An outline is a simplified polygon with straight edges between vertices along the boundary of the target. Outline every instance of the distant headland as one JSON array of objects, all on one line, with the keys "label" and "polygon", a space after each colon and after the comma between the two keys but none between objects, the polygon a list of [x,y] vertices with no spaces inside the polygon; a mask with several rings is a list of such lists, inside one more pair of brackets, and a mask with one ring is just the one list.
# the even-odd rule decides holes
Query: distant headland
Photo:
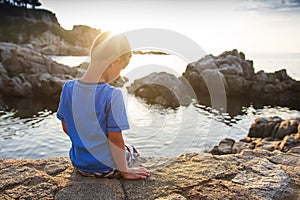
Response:
[{"label": "distant headland", "polygon": [[101,32],[100,30],[83,25],[74,25],[72,30],[67,30],[61,27],[54,13],[48,10],[35,8],[41,4],[37,0],[25,1],[20,0],[16,1],[0,0],[0,26],[6,28],[0,29],[0,42],[7,42],[25,46],[37,50],[46,55],[88,55],[89,47],[96,36]]}]

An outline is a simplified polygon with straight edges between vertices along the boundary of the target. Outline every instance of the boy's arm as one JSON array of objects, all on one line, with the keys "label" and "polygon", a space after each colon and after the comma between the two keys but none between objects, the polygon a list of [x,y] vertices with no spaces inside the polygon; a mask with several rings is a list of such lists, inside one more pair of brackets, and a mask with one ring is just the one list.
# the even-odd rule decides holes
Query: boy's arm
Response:
[{"label": "boy's arm", "polygon": [[65,122],[60,122],[62,123],[62,127],[63,131],[67,134],[65,135],[68,135],[68,133]]},{"label": "boy's arm", "polygon": [[122,133],[121,131],[119,132],[108,132],[108,137],[112,154],[114,160],[117,166],[117,169],[122,172],[126,172],[128,171],[128,167],[127,165],[125,147],[125,143],[123,139]]},{"label": "boy's arm", "polygon": [[117,168],[121,173],[124,179],[143,179],[147,178],[150,174],[150,173],[147,169],[143,168],[128,168],[128,167],[126,159],[125,145],[121,131],[117,132],[108,132],[108,137],[111,150],[113,158],[117,166]]}]

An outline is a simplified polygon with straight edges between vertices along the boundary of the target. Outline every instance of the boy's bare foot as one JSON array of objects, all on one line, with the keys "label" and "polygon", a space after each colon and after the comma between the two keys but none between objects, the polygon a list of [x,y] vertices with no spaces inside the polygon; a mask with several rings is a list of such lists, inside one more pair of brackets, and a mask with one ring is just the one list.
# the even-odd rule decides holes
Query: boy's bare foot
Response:
[{"label": "boy's bare foot", "polygon": [[129,168],[127,172],[121,172],[122,175],[124,179],[129,179],[133,180],[138,179],[145,179],[150,176],[150,172],[145,168],[141,168],[143,167],[139,168]]}]

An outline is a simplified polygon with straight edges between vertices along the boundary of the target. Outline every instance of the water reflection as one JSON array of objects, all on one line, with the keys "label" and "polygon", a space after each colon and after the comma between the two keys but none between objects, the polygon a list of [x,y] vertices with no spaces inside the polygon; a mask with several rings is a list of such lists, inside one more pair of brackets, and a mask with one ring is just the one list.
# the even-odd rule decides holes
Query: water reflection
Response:
[{"label": "water reflection", "polygon": [[[129,96],[128,109],[128,113],[131,129],[124,132],[124,136],[127,142],[136,145],[144,155],[161,156],[172,156],[191,151],[203,151],[209,149],[220,140],[226,137],[230,137],[237,140],[245,137],[251,124],[256,117],[278,116],[285,118],[295,117],[300,115],[299,111],[288,108],[290,107],[270,106],[263,106],[263,104],[254,104],[248,101],[242,101],[235,99],[228,101],[228,105],[227,112],[221,112],[206,105],[205,101],[195,102],[187,107],[180,107],[176,109],[164,108],[158,105],[152,105],[146,104],[144,100],[133,96]],[[70,143],[69,138],[62,132],[60,121],[55,117],[58,102],[46,99],[34,99],[2,98],[0,101],[0,157],[11,158],[44,158],[56,156],[67,156]]]},{"label": "water reflection", "polygon": [[13,117],[22,119],[24,118],[28,118],[37,117],[35,116],[43,117],[43,115],[48,115],[57,110],[58,104],[59,102],[55,99],[50,99],[38,97],[39,98],[27,98],[7,97],[4,97],[0,98],[0,115],[6,111],[9,111],[13,113]]},{"label": "water reflection", "polygon": [[[217,111],[214,111],[220,114],[228,114],[229,116],[233,118],[240,115],[244,114],[245,107],[246,108],[252,107],[255,109],[262,109],[266,106],[273,107],[287,107],[291,109],[292,110],[296,110],[300,111],[300,106],[299,102],[289,102],[289,103],[277,101],[270,101],[266,102],[259,99],[251,99],[243,97],[227,97],[226,102],[227,107],[221,110]],[[195,106],[199,108],[212,109],[211,106],[210,96],[198,96],[199,100],[198,104],[194,104]]]},{"label": "water reflection", "polygon": [[32,133],[31,129],[38,127],[39,123],[41,123],[45,118],[53,113],[57,108],[57,103],[52,100],[46,99],[26,98],[6,97],[2,97],[0,100],[0,137],[5,140],[8,140],[16,137],[20,138],[25,136],[29,137]]}]

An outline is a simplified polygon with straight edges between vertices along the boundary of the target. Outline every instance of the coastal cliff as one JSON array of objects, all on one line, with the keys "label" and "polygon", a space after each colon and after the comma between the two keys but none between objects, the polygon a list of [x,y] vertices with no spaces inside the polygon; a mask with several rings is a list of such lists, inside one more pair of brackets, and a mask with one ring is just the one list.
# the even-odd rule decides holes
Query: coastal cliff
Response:
[{"label": "coastal cliff", "polygon": [[[225,155],[216,155],[209,153],[188,153],[172,158],[139,157],[134,166],[144,166],[151,170],[151,176],[145,180],[130,181],[119,178],[112,179],[83,177],[73,168],[68,158],[53,158],[36,160],[28,159],[0,159],[0,199],[8,199],[118,199],[167,199],[171,200],[180,199],[205,199],[209,200],[222,199],[262,199],[266,200],[281,199],[300,200],[300,138],[300,124],[298,119],[297,124],[298,132],[286,131],[287,136],[295,137],[294,145],[286,151],[272,150],[263,145],[244,148],[239,144],[241,151],[237,153],[227,151]],[[261,125],[254,121],[252,128],[257,127],[264,130],[268,130],[268,123]],[[219,150],[227,148],[221,140]],[[242,139],[240,143],[248,143]],[[253,133],[250,130],[248,136]],[[285,142],[279,138],[279,142]]]},{"label": "coastal cliff", "polygon": [[100,30],[83,25],[74,25],[72,30],[66,30],[61,27],[54,13],[44,9],[29,9],[22,7],[18,7],[7,4],[0,4],[0,42],[7,42],[25,46],[47,55],[63,55],[67,56],[72,55],[81,55],[85,56],[88,55],[90,45],[91,45],[94,39],[100,32]]}]

